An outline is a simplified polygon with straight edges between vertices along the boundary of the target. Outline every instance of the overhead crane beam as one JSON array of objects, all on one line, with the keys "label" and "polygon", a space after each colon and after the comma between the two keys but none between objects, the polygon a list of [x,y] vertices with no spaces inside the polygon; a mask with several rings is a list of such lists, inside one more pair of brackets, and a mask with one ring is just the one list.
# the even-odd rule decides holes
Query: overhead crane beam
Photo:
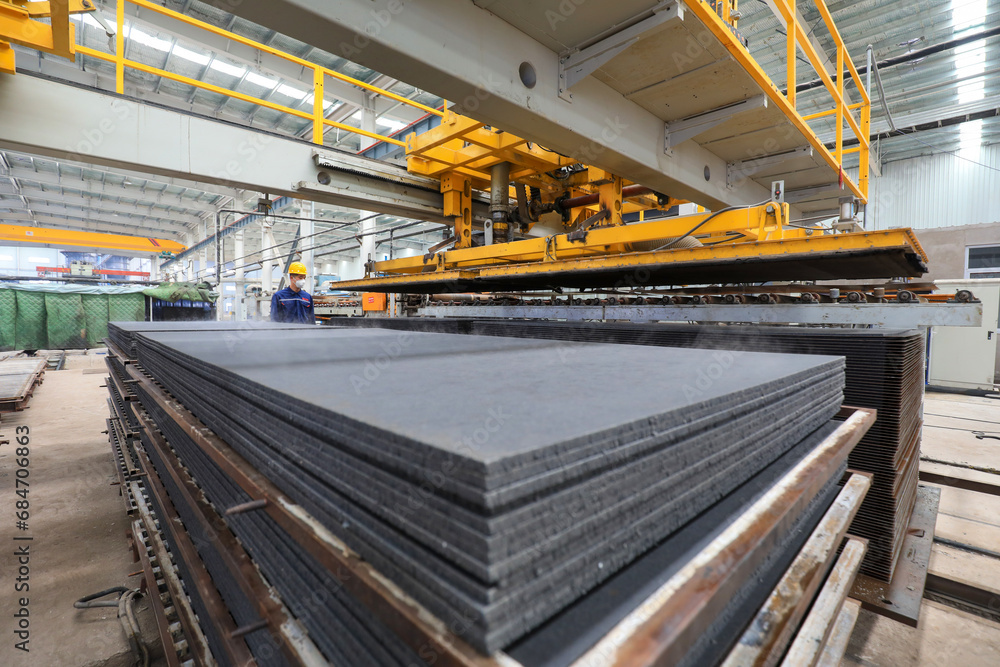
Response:
[{"label": "overhead crane beam", "polygon": [[45,213],[39,212],[36,208],[32,208],[30,214],[28,211],[14,212],[0,216],[3,222],[12,224],[39,225],[46,227],[63,228],[82,231],[89,231],[113,234],[124,232],[134,233],[138,231],[147,230],[158,237],[170,236],[180,239],[181,235],[178,231],[168,234],[166,229],[156,229],[114,220],[110,218],[96,217],[93,213],[85,212],[60,211],[56,214]]},{"label": "overhead crane beam", "polygon": [[317,147],[306,143],[131,100],[115,95],[66,85],[26,75],[0,78],[0,148],[199,182],[286,196],[410,218],[446,223],[438,182],[408,174],[405,169],[387,163]]},{"label": "overhead crane beam", "polygon": [[35,227],[0,224],[0,242],[14,242],[22,244],[97,248],[111,250],[119,250],[136,253],[158,254],[165,251],[176,253],[184,250],[185,246],[175,241],[148,237],[142,237]]}]

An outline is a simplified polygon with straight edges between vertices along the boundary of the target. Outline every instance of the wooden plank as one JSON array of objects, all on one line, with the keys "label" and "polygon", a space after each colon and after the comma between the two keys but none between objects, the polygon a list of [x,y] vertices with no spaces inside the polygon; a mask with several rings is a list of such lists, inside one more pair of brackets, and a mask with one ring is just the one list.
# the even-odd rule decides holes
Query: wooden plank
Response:
[{"label": "wooden plank", "polygon": [[982,523],[996,526],[1000,525],[1000,497],[948,486],[941,486],[941,501],[939,511],[950,515],[974,520]]},{"label": "wooden plank", "polygon": [[933,545],[929,566],[929,573],[947,579],[990,591],[1000,600],[1000,560],[991,557],[937,543]]},{"label": "wooden plank", "polygon": [[935,484],[939,486],[966,490],[993,496],[1000,496],[1000,484],[993,482],[986,482],[978,480],[972,480],[962,476],[924,470],[919,470],[919,477],[920,481],[927,483]]},{"label": "wooden plank", "polygon": [[955,516],[939,512],[935,529],[936,536],[946,539],[984,549],[996,551],[1000,550],[1000,526],[977,521],[960,516]]}]

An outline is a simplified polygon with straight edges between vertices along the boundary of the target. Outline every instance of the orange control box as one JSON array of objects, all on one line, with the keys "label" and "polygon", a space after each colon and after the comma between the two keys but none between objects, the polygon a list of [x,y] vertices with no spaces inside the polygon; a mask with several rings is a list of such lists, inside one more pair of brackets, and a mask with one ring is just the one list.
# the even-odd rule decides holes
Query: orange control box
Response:
[{"label": "orange control box", "polygon": [[363,311],[385,311],[387,307],[387,294],[383,293],[376,293],[371,292],[362,294],[362,307]]}]

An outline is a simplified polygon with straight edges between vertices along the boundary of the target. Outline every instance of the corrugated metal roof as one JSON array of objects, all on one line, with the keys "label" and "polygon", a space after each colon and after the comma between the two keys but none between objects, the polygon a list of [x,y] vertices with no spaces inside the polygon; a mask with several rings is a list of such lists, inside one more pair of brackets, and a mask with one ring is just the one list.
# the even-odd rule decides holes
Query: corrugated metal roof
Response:
[{"label": "corrugated metal roof", "polygon": [[[876,61],[892,58],[960,37],[1000,26],[1000,2],[996,0],[969,0],[900,2],[896,0],[866,0],[855,2],[843,1],[827,3],[833,18],[856,65],[865,65],[867,44],[873,45]],[[905,64],[882,69],[882,77],[889,107],[898,127],[905,126],[900,121],[912,117],[923,120],[949,117],[967,112],[966,107],[980,100],[983,108],[1000,109],[1000,37],[993,37],[963,47],[942,52]],[[742,2],[740,28],[749,41],[752,54],[780,86],[786,81],[786,38],[783,25],[764,2]],[[951,151],[963,136],[959,125],[931,133],[921,133],[908,137],[894,137],[882,143],[887,160],[935,151],[925,143]],[[813,3],[801,1],[798,6],[804,25],[831,57],[835,54],[832,38]],[[830,95],[822,88],[799,93],[799,109],[804,114],[832,107]],[[1000,128],[1000,117],[981,122],[983,142],[995,142]],[[875,92],[871,127],[880,133],[889,129]],[[798,84],[816,78],[815,72],[800,52],[797,75]],[[836,123],[830,119],[820,119],[811,123],[824,139],[831,140]]]}]

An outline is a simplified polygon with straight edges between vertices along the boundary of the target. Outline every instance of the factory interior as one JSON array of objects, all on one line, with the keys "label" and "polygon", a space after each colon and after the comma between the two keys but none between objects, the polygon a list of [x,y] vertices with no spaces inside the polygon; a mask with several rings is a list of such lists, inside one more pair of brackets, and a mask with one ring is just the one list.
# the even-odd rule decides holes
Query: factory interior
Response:
[{"label": "factory interior", "polygon": [[1000,666],[1000,0],[0,0],[0,664],[4,667],[875,667]]}]

